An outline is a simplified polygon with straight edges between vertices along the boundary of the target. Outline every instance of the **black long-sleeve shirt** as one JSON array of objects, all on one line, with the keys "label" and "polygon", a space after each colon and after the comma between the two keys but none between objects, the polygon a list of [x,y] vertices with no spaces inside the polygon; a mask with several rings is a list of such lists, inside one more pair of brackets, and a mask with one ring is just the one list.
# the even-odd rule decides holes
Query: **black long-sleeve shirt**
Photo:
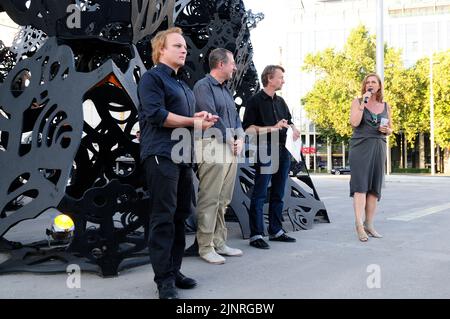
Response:
[{"label": "black long-sleeve shirt", "polygon": [[[244,114],[243,125],[244,130],[253,125],[264,127],[265,126],[272,126],[283,119],[287,120],[289,125],[293,124],[291,115],[287,105],[283,98],[274,94],[273,98],[266,94],[263,89],[259,91],[248,100]],[[287,129],[284,128],[279,131],[279,144],[285,145]],[[270,136],[268,136],[268,141],[270,141]]]},{"label": "black long-sleeve shirt", "polygon": [[[186,83],[179,78],[173,69],[164,64],[160,63],[145,73],[140,80],[138,87],[138,92],[140,101],[139,112],[139,122],[141,134],[140,143],[140,153],[141,161],[143,161],[149,156],[154,155],[163,156],[171,159],[172,148],[181,140],[181,136],[175,136],[179,139],[172,140],[171,137],[174,128],[163,127],[164,122],[170,112],[182,116],[193,117],[195,108],[195,98],[193,93]],[[192,144],[191,141],[185,145],[191,147],[189,150],[185,149],[188,154],[184,153],[183,156],[184,162],[188,163],[192,162]]]}]

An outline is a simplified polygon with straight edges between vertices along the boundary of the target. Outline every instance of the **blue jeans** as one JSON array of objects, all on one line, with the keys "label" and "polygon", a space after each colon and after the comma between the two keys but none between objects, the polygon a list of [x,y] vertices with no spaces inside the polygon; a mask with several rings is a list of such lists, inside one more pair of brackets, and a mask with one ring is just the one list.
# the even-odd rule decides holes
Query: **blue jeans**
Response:
[{"label": "blue jeans", "polygon": [[263,164],[259,162],[255,165],[255,183],[251,197],[251,201],[249,213],[250,231],[251,231],[250,236],[251,238],[258,235],[264,236],[264,222],[263,209],[267,196],[268,186],[270,182],[272,182],[270,191],[269,206],[269,226],[268,231],[269,235],[277,235],[282,229],[282,220],[283,200],[285,189],[285,187],[289,172],[291,159],[288,150],[283,146],[279,146],[279,166],[277,171],[272,174],[262,174],[260,169],[265,166],[269,166],[271,163]]}]

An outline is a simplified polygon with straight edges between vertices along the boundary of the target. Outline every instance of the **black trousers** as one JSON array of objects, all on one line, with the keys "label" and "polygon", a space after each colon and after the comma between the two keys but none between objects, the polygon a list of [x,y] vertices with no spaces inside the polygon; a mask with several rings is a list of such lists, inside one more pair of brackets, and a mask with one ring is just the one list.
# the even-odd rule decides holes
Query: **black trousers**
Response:
[{"label": "black trousers", "polygon": [[191,211],[193,180],[193,172],[191,167],[175,164],[170,159],[160,156],[149,156],[144,162],[144,167],[146,175],[146,180],[150,195],[149,241],[149,252],[151,261],[155,276],[154,279],[158,285],[174,280],[175,273],[180,270],[185,247],[185,221]]}]

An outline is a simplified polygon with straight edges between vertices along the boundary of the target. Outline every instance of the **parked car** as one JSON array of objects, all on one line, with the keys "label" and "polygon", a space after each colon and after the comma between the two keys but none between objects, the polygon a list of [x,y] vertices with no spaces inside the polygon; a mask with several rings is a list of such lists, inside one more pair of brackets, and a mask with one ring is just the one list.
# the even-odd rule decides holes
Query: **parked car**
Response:
[{"label": "parked car", "polygon": [[336,167],[331,170],[331,174],[337,175],[344,174],[350,174],[350,167],[346,166],[348,167]]}]

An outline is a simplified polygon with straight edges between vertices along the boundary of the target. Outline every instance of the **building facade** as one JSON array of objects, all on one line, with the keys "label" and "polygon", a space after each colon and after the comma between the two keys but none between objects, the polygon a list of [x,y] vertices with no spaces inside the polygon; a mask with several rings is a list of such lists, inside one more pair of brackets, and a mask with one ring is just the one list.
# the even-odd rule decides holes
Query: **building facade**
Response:
[{"label": "building facade", "polygon": [[[301,71],[306,54],[317,52],[333,46],[337,50],[342,49],[351,30],[360,24],[364,24],[372,34],[376,34],[376,14],[377,0],[268,0],[264,2],[268,9],[263,11],[266,17],[252,32],[252,40],[254,48],[254,61],[260,73],[265,64],[279,63],[285,67],[286,83],[281,94],[290,106],[294,122],[304,133],[302,137],[306,148],[316,151],[305,154],[307,167],[316,170],[346,165],[348,157],[346,145],[329,145],[316,130],[315,125],[309,121],[300,101],[313,86],[315,81],[314,75]],[[450,48],[450,0],[384,0],[384,40],[389,46],[402,49],[404,62],[406,67],[413,65],[418,59],[428,55],[432,52],[440,51]],[[392,157],[394,167],[399,163],[410,167],[421,162],[418,155],[427,143],[427,136],[422,136],[418,140],[426,140],[406,155],[393,148]],[[18,28],[5,13],[0,13],[0,38],[6,46],[10,46]],[[245,0],[247,9],[258,8],[263,1],[259,0]],[[259,38],[253,36],[259,34]]]},{"label": "building facade", "polygon": [[[301,99],[313,87],[315,80],[314,74],[305,73],[301,70],[306,54],[315,53],[331,47],[341,51],[351,30],[361,24],[365,25],[371,34],[376,34],[376,22],[377,0],[342,0],[292,1],[288,0],[285,4],[287,31],[284,35],[284,42],[280,47],[282,65],[286,67],[286,83],[283,93],[292,110],[296,124],[300,126],[305,133],[303,139],[306,147],[313,146],[317,153],[306,154],[307,167],[318,170],[323,167],[325,161],[328,170],[335,166],[346,166],[348,158],[348,151],[345,145],[327,145],[326,141],[320,138],[320,132],[316,132],[314,124],[309,121],[301,104]],[[433,52],[443,51],[450,48],[450,0],[384,0],[384,41],[391,47],[402,50],[403,60],[406,67],[412,66],[418,59],[428,56]],[[405,161],[401,157],[405,156],[397,149],[392,150],[392,167],[399,166],[402,161],[409,167],[417,166],[420,162],[418,153],[425,143],[409,150]]]}]

